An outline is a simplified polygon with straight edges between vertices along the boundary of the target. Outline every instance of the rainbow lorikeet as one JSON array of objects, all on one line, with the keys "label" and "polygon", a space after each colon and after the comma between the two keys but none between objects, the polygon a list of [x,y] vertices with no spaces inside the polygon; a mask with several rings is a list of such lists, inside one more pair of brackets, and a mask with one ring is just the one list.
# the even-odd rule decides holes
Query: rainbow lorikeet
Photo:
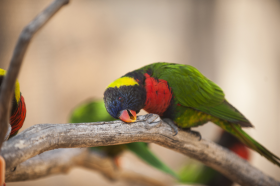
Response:
[{"label": "rainbow lorikeet", "polygon": [[[21,95],[19,82],[17,80],[15,84],[15,89],[13,98],[12,103],[12,107],[10,120],[10,124],[11,128],[10,129],[7,133],[5,139],[7,139],[12,137],[16,135],[21,127],[22,127],[26,116],[26,108],[24,99],[22,95]],[[2,83],[4,75],[5,77],[6,71],[2,69],[0,69],[0,70],[0,86]]]},{"label": "rainbow lorikeet", "polygon": [[[97,150],[103,154],[112,158],[117,166],[120,166],[119,160],[119,156],[126,150],[130,150],[135,154],[141,159],[150,165],[156,168],[177,178],[179,176],[175,173],[166,165],[155,156],[149,149],[147,143],[141,142],[136,142],[134,143],[125,144],[119,145],[106,146],[98,147],[91,147],[90,150]],[[103,100],[97,100],[91,99],[81,104],[75,108],[71,114],[70,121],[72,123],[94,122],[103,121],[112,121],[116,118],[111,117],[106,110]]]},{"label": "rainbow lorikeet", "polygon": [[[21,95],[19,82],[17,81],[16,80],[14,94],[12,102],[12,107],[10,119],[10,124],[7,132],[5,138],[5,140],[7,140],[12,137],[16,135],[23,124],[26,116],[26,108],[24,99],[22,95]],[[4,77],[6,73],[6,71],[0,68],[0,87],[1,85]],[[3,168],[5,164],[4,158],[0,157],[0,168],[1,170],[5,170],[5,168]],[[4,180],[5,174],[1,173],[1,182]],[[4,184],[3,182],[3,186],[6,186],[5,182]]]},{"label": "rainbow lorikeet", "polygon": [[228,132],[237,137],[240,141],[266,158],[273,163],[280,166],[280,159],[244,132],[240,127],[252,127],[253,125],[234,107],[227,101],[221,88],[201,74],[197,69],[189,65],[176,64],[172,63],[162,63],[154,63],[128,73],[111,83],[104,92],[104,100],[107,111],[112,117],[121,119],[126,122],[132,122],[136,121],[136,115],[142,108],[149,113],[157,114],[163,118],[168,118],[179,127],[185,129],[202,125],[209,121],[214,123]]},{"label": "rainbow lorikeet", "polygon": [[[229,186],[233,185],[233,181],[229,179],[220,173],[211,168],[204,165],[200,163],[192,161],[187,164],[180,172],[180,176],[181,180],[182,183],[195,184],[201,184],[209,186]],[[218,144],[230,150],[235,153],[242,158],[246,160],[250,160],[250,152],[248,148],[235,137],[227,132],[223,131],[220,136],[217,142],[217,144]]]}]

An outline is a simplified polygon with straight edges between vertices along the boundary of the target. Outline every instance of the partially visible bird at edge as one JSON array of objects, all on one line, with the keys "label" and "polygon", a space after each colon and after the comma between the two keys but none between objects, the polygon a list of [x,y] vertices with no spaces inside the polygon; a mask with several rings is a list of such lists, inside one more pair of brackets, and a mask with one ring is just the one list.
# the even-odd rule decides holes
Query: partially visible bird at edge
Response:
[{"label": "partially visible bird at edge", "polygon": [[[18,80],[16,80],[14,93],[12,101],[12,106],[10,120],[10,129],[7,133],[5,138],[6,140],[16,135],[20,129],[23,125],[25,120],[26,114],[26,107],[24,99],[21,92],[20,91],[20,86]],[[2,69],[0,69],[0,86],[1,86],[3,79],[6,73],[6,71]]]},{"label": "partially visible bird at edge", "polygon": [[[7,131],[5,136],[5,140],[7,140],[11,138],[17,134],[21,127],[22,127],[25,120],[26,114],[26,108],[24,99],[20,91],[20,86],[18,80],[16,80],[13,98],[12,99],[12,103],[11,114],[9,123],[8,127],[8,131]],[[5,70],[0,68],[0,85],[1,87],[5,74],[6,76],[6,72]],[[5,164],[5,162],[3,158],[1,156],[0,161],[0,166],[6,165]],[[1,177],[0,180],[3,181],[4,179],[5,178],[1,176],[5,176],[5,171],[4,173],[0,173]],[[5,182],[2,186],[6,186]]]}]

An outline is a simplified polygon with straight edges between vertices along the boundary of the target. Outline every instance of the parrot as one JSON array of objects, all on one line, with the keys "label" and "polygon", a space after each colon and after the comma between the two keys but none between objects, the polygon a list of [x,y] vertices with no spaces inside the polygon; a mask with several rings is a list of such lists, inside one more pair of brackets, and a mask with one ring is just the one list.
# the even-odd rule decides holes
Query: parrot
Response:
[{"label": "parrot", "polygon": [[[25,120],[26,114],[26,107],[24,98],[21,93],[20,90],[20,86],[18,80],[16,80],[14,93],[12,103],[12,107],[11,112],[9,129],[7,133],[5,138],[6,140],[11,138],[17,134],[20,129],[23,125]],[[1,86],[3,79],[6,73],[7,72],[3,69],[0,69],[0,86]]]},{"label": "parrot", "polygon": [[[108,146],[92,147],[88,148],[91,150],[96,151],[96,150],[109,157],[113,159],[117,168],[120,167],[119,157],[124,151],[129,150],[135,154],[141,159],[150,165],[176,178],[180,177],[170,168],[166,165],[153,154],[149,149],[147,143],[141,142],[135,142],[133,143],[125,144]],[[96,122],[101,121],[112,121],[116,119],[109,115],[105,107],[104,100],[90,99],[79,105],[73,110],[69,119],[70,123]]]},{"label": "parrot", "polygon": [[113,117],[121,120],[127,123],[136,122],[138,112],[143,109],[149,113],[157,114],[162,118],[170,119],[172,123],[168,123],[170,126],[175,125],[183,130],[191,132],[191,128],[205,124],[209,121],[214,123],[240,140],[244,144],[266,158],[273,163],[280,167],[280,158],[271,152],[243,131],[241,127],[253,127],[249,120],[225,99],[225,95],[222,89],[212,81],[207,78],[194,67],[189,65],[163,62],[160,62],[151,64],[130,72],[110,83],[104,92],[104,101],[107,112]]},{"label": "parrot", "polygon": [[[180,172],[181,183],[196,184],[202,184],[208,186],[229,186],[233,185],[234,182],[229,179],[220,173],[209,167],[197,162],[191,161],[185,166],[184,167]],[[235,137],[227,132],[223,131],[222,131],[217,142],[217,144],[218,144],[230,150],[236,154],[240,157],[248,161],[250,158],[250,152],[248,148]]]},{"label": "parrot", "polygon": [[[10,120],[7,133],[6,132],[5,140],[7,140],[11,138],[17,134],[21,127],[22,127],[25,120],[26,114],[26,107],[24,99],[20,91],[20,86],[18,80],[16,80],[14,93],[12,101],[12,106]],[[1,169],[0,176],[0,180],[1,184],[3,183],[3,186],[6,186],[5,182],[4,184],[3,182],[5,179],[5,161],[1,155],[0,158],[0,171]],[[6,74],[6,72],[5,70],[0,68],[0,86],[2,85],[3,79]]]}]

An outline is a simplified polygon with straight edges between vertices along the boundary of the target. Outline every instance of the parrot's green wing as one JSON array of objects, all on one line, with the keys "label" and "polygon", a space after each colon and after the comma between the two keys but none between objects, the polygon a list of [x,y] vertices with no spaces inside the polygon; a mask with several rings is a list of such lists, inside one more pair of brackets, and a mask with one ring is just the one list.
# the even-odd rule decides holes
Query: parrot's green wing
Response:
[{"label": "parrot's green wing", "polygon": [[148,145],[146,143],[142,142],[135,142],[137,143],[133,143],[127,144],[128,149],[135,153],[136,155],[150,165],[164,172],[173,176],[178,179],[179,177],[176,173],[161,161],[148,149]]},{"label": "parrot's green wing", "polygon": [[153,68],[156,68],[155,72],[157,73],[152,75],[159,79],[163,79],[167,81],[173,92],[175,101],[176,101],[183,106],[192,108],[203,112],[211,115],[220,119],[226,120],[234,123],[238,123],[242,126],[251,126],[250,122],[238,111],[233,107],[225,100],[225,96],[221,88],[201,74],[197,69],[193,67],[188,65],[184,65],[165,63],[156,63]]},{"label": "parrot's green wing", "polygon": [[[101,151],[106,151],[106,155],[107,154],[112,157],[119,155],[122,152],[127,148],[133,152],[141,159],[150,165],[156,168],[177,178],[179,177],[166,165],[157,158],[148,148],[148,144],[143,142],[136,142],[130,144],[99,147],[93,147],[90,149],[98,149]],[[72,113],[70,120],[71,123],[93,122],[104,121],[112,121],[116,119],[112,117],[111,117],[106,110],[103,100],[98,101],[94,100],[90,100],[78,106]]]}]

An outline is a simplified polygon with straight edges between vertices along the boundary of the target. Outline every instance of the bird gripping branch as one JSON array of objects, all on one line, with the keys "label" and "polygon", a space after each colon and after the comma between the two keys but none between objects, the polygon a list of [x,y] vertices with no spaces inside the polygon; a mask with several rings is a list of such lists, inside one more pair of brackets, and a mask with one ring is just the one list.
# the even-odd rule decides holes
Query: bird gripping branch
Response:
[{"label": "bird gripping branch", "polygon": [[189,65],[176,64],[172,63],[154,63],[128,73],[111,83],[104,92],[104,100],[107,111],[112,117],[121,119],[126,122],[134,122],[136,119],[136,115],[142,108],[149,113],[157,114],[163,118],[169,118],[180,128],[189,130],[190,128],[205,124],[209,121],[213,122],[220,127],[238,138],[243,143],[263,156],[276,165],[280,166],[280,158],[275,155],[243,131],[241,127],[253,127],[249,120],[227,101],[221,88],[201,74],[197,69]]}]

